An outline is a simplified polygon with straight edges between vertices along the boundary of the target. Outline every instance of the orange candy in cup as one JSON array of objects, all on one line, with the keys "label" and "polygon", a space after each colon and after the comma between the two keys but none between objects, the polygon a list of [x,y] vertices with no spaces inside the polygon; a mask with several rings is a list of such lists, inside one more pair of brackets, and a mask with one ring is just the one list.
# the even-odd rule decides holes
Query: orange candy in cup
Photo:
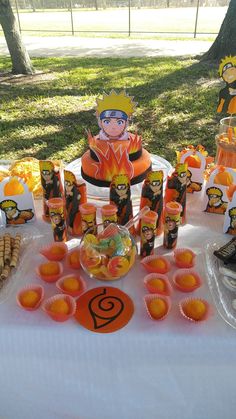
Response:
[{"label": "orange candy in cup", "polygon": [[48,260],[53,261],[59,261],[63,259],[67,253],[68,251],[68,249],[65,243],[63,242],[59,242],[55,243],[54,241],[54,243],[41,249],[40,252],[43,256],[45,256]]},{"label": "orange candy in cup", "polygon": [[173,282],[176,288],[184,292],[191,292],[198,288],[202,285],[202,282],[200,277],[194,270],[186,269],[180,269],[175,272],[175,273],[173,277]]},{"label": "orange candy in cup", "polygon": [[163,256],[151,255],[153,256],[148,256],[142,259],[141,263],[148,272],[155,273],[165,274],[166,273],[170,270],[170,264],[168,260]]},{"label": "orange candy in cup", "polygon": [[162,320],[168,315],[170,308],[170,300],[168,297],[160,296],[157,294],[149,294],[144,297],[144,300],[147,312],[149,316],[152,320]]},{"label": "orange candy in cup", "polygon": [[195,253],[193,252],[189,249],[175,249],[174,252],[174,256],[176,265],[180,268],[190,268],[194,266],[195,262]]},{"label": "orange candy in cup", "polygon": [[61,314],[66,314],[66,316],[69,312],[69,304],[62,298],[60,299],[56,299],[58,300],[53,301],[49,307],[49,309],[52,313]]},{"label": "orange candy in cup", "polygon": [[171,295],[172,290],[167,276],[160,274],[152,273],[145,276],[144,280],[144,284],[147,289],[150,293],[155,293],[168,296]]},{"label": "orange candy in cup", "polygon": [[43,263],[37,267],[36,272],[40,277],[42,279],[46,282],[54,282],[61,276],[63,269],[63,268],[60,262],[54,261],[48,261],[50,262]]},{"label": "orange candy in cup", "polygon": [[56,286],[59,290],[66,294],[68,294],[75,297],[78,296],[84,292],[86,288],[86,284],[85,282],[80,276],[72,274],[70,274],[61,278],[57,281]]},{"label": "orange candy in cup", "polygon": [[63,322],[67,320],[75,314],[76,308],[76,303],[72,296],[68,295],[60,294],[58,294],[46,300],[43,305],[43,309],[48,315],[50,317],[55,321],[59,322]]},{"label": "orange candy in cup", "polygon": [[69,266],[74,269],[79,269],[81,267],[80,260],[80,254],[79,249],[74,249],[69,253],[67,261]]},{"label": "orange candy in cup", "polygon": [[37,285],[31,285],[26,287],[19,291],[16,297],[17,302],[20,307],[26,310],[31,311],[36,310],[40,305],[44,296],[44,291],[42,287]]},{"label": "orange candy in cup", "polygon": [[208,303],[204,300],[200,299],[187,299],[189,300],[182,301],[180,304],[180,310],[183,316],[188,319],[188,320],[197,322],[200,321],[206,320],[208,316],[209,311],[209,307]]}]

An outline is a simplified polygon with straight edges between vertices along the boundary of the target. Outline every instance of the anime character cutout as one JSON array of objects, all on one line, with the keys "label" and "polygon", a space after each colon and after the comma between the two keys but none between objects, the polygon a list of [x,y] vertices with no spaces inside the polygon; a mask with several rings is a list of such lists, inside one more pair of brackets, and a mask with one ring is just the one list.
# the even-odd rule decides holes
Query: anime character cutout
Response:
[{"label": "anime character cutout", "polygon": [[78,186],[75,175],[71,171],[64,170],[64,181],[65,199],[66,203],[67,223],[69,232],[76,234],[80,231],[81,227],[81,216],[79,210],[79,206],[82,202],[82,187],[85,192],[85,184],[83,183]]},{"label": "anime character cutout", "polygon": [[133,215],[132,203],[131,198],[130,181],[128,175],[124,174],[118,174],[120,175],[115,175],[112,179],[110,191],[110,203],[117,205],[117,216],[118,224],[125,225]]},{"label": "anime character cutout", "polygon": [[180,219],[179,215],[174,215],[170,214],[165,218],[164,231],[164,241],[163,245],[168,249],[171,249],[175,247],[177,242],[178,234],[178,227],[180,223]]},{"label": "anime character cutout", "polygon": [[175,171],[172,176],[168,178],[167,185],[167,189],[174,189],[175,191],[173,198],[175,200],[182,205],[181,218],[182,218],[185,213],[186,202],[187,180],[187,164],[185,163],[180,163],[176,165]]},{"label": "anime character cutout", "polygon": [[230,221],[230,225],[227,231],[228,234],[236,235],[236,207],[234,207],[230,209],[229,212]]},{"label": "anime character cutout", "polygon": [[9,225],[18,225],[27,223],[29,221],[34,217],[34,213],[32,209],[24,209],[22,210],[18,209],[17,204],[15,201],[11,200],[5,200],[1,202],[0,203],[0,208],[4,213],[6,217],[6,224]]},{"label": "anime character cutout", "polygon": [[66,241],[67,237],[66,232],[66,226],[63,214],[60,210],[58,211],[54,210],[50,211],[50,216],[53,232],[55,242],[56,241]]},{"label": "anime character cutout", "polygon": [[227,208],[227,202],[226,202],[222,200],[223,192],[217,187],[209,187],[206,191],[206,193],[208,197],[208,201],[207,206],[205,210],[205,212],[221,214],[224,214]]},{"label": "anime character cutout", "polygon": [[219,99],[217,108],[217,112],[220,113],[230,114],[231,115],[236,113],[236,56],[227,56],[221,60],[219,67],[219,72],[220,76],[226,84],[224,88],[220,90],[219,95]]},{"label": "anime character cutout", "polygon": [[117,93],[113,90],[110,94],[104,94],[102,99],[97,99],[97,103],[96,114],[98,120],[98,124],[100,128],[99,139],[102,140],[129,140],[129,134],[127,131],[128,123],[135,109],[135,103],[133,102],[133,98],[128,96],[125,92]]},{"label": "anime character cutout", "polygon": [[161,216],[163,208],[163,171],[152,171],[148,173],[146,178],[142,189],[140,209],[147,205],[152,211],[156,212],[158,216],[156,228],[158,228],[161,220]]},{"label": "anime character cutout", "polygon": [[194,182],[190,179],[192,178],[192,174],[190,170],[187,170],[187,192],[190,193],[198,192],[202,190],[202,183],[198,182]]},{"label": "anime character cutout", "polygon": [[61,191],[60,175],[59,170],[57,171],[55,170],[54,165],[51,161],[41,161],[39,162],[40,168],[41,180],[44,196],[44,214],[49,217],[49,210],[46,204],[46,201],[54,197],[61,197],[62,194]]},{"label": "anime character cutout", "polygon": [[142,225],[141,230],[141,234],[142,242],[141,249],[140,253],[142,257],[148,256],[152,254],[154,249],[155,235],[155,233],[154,228],[147,224],[146,225]]}]

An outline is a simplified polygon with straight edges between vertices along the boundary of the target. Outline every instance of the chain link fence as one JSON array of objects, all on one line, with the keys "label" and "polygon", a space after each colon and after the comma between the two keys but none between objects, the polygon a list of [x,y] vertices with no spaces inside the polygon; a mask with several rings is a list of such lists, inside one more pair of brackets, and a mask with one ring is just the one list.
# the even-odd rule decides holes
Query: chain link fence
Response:
[{"label": "chain link fence", "polygon": [[226,12],[229,4],[229,0],[11,0],[12,6],[17,16],[19,26],[21,32],[28,32],[32,34],[73,34],[73,35],[86,33],[103,34],[128,34],[126,35],[139,34],[148,35],[161,34],[179,36],[205,36],[217,34]]}]

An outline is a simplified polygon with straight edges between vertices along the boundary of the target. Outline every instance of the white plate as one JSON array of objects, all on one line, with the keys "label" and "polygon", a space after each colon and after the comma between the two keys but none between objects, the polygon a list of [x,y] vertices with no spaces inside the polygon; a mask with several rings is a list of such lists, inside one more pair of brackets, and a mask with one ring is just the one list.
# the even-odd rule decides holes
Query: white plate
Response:
[{"label": "white plate", "polygon": [[[109,188],[101,187],[96,186],[86,182],[87,186],[87,194],[89,199],[92,200],[101,201],[101,206],[104,201],[109,201]],[[171,164],[165,159],[155,155],[151,153],[152,170],[163,170],[164,174],[164,183],[172,168]],[[140,200],[143,181],[141,183],[131,186],[131,192],[133,205],[140,205]],[[76,176],[76,177],[81,178],[81,157],[68,164],[66,167],[67,170],[71,170]]]},{"label": "white plate", "polygon": [[229,289],[224,283],[224,276],[219,271],[219,267],[223,265],[223,261],[219,260],[213,253],[214,251],[218,249],[225,244],[230,241],[230,237],[226,235],[224,239],[222,236],[216,241],[207,243],[206,248],[205,256],[206,260],[207,278],[209,287],[216,307],[220,315],[228,324],[234,328],[236,328],[236,310],[233,306],[233,302],[236,298],[236,292]]}]

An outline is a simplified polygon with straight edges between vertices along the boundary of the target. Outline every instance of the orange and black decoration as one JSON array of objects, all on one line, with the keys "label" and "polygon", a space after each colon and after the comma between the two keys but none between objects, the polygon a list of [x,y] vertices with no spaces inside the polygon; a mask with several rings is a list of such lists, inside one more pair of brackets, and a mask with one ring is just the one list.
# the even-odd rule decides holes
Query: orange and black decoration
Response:
[{"label": "orange and black decoration", "polygon": [[124,327],[129,322],[133,315],[134,307],[132,300],[129,296],[118,288],[110,287],[99,287],[90,290],[83,294],[77,301],[77,307],[75,315],[76,320],[85,328],[94,332],[101,333],[109,333],[114,332]]},{"label": "orange and black decoration", "polygon": [[236,56],[231,56],[231,55],[223,58],[220,63],[219,68],[219,72],[220,76],[226,84],[224,88],[220,90],[219,95],[219,99],[217,109],[217,113],[222,113],[231,115],[236,114]]}]

